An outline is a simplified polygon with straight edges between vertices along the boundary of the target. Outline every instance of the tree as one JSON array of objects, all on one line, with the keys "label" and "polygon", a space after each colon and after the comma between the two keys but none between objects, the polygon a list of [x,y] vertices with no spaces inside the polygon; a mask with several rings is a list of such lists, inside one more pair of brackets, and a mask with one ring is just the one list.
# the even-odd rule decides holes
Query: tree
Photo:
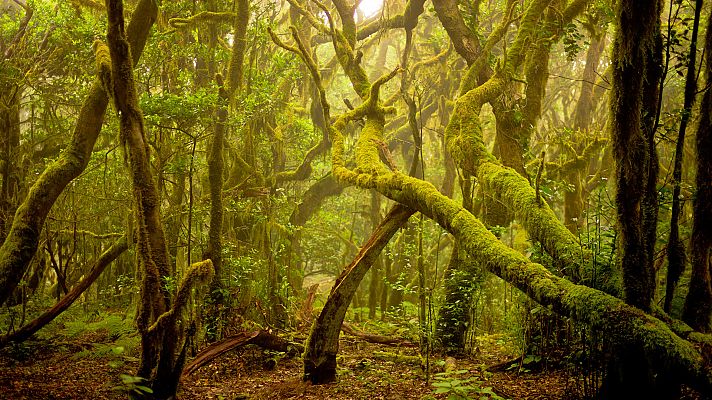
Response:
[{"label": "tree", "polygon": [[[708,85],[704,91],[700,106],[700,119],[696,134],[697,176],[696,174],[697,192],[693,202],[694,220],[690,246],[691,252],[692,275],[690,285],[683,312],[683,320],[690,324],[693,328],[702,332],[710,332],[712,313],[712,266],[711,262],[712,238],[711,226],[712,220],[712,210],[710,201],[712,201],[712,189],[709,184],[712,180],[712,161],[710,152],[712,148],[712,124],[710,120],[712,113],[712,91],[708,86],[712,79],[712,65],[708,56],[706,62],[706,78]],[[712,19],[709,19],[706,32],[705,53],[712,54]]]},{"label": "tree", "polygon": [[170,276],[170,265],[163,227],[161,221],[157,190],[150,168],[149,149],[147,144],[143,116],[139,107],[129,43],[124,26],[123,0],[106,0],[108,18],[107,46],[100,42],[95,45],[102,83],[106,92],[111,94],[120,120],[120,135],[127,153],[133,189],[138,266],[141,276],[141,298],[137,314],[137,324],[141,337],[142,355],[137,375],[148,381],[152,391],[152,397],[158,399],[171,398],[175,396],[186,355],[187,345],[191,335],[188,321],[183,321],[193,288],[209,284],[214,275],[213,263],[209,260],[194,264],[183,279],[173,299],[163,282]]},{"label": "tree", "polygon": [[623,275],[625,301],[645,311],[650,311],[653,295],[655,278],[653,255],[656,236],[657,216],[657,180],[658,164],[655,137],[659,99],[661,70],[660,1],[651,1],[643,7],[638,3],[622,1],[617,7],[617,29],[613,51],[613,88],[611,100],[613,154],[616,162],[616,204],[621,236],[621,254],[619,261]]},{"label": "tree", "polygon": [[[305,347],[304,378],[318,384],[336,380],[339,334],[351,303],[362,318],[367,282],[369,316],[374,317],[380,291],[381,315],[387,319],[415,313],[406,311],[409,304],[418,309],[418,332],[424,345],[428,340],[427,309],[434,303],[440,314],[436,334],[446,350],[462,349],[473,328],[466,321],[484,274],[493,274],[574,326],[604,336],[605,382],[597,395],[616,399],[636,396],[675,398],[682,384],[706,393],[712,390],[712,374],[703,343],[709,343],[709,235],[705,139],[709,121],[709,90],[705,90],[700,108],[693,107],[695,80],[688,79],[682,115],[702,122],[697,128],[697,186],[688,190],[683,179],[692,168],[682,162],[684,140],[678,139],[677,160],[670,172],[662,160],[673,150],[661,128],[669,131],[682,79],[662,73],[662,41],[682,49],[670,29],[662,36],[660,0],[640,5],[625,0],[614,7],[587,0],[512,0],[464,5],[454,0],[433,0],[433,12],[423,0],[390,1],[388,10],[369,18],[359,9],[361,2],[289,0],[287,3],[238,0],[232,4],[137,1],[130,28],[124,29],[122,1],[73,3],[75,12],[88,21],[79,38],[72,38],[73,52],[86,51],[108,13],[107,45],[96,40],[93,55],[98,75],[82,108],[71,104],[56,108],[57,126],[77,125],[69,149],[54,161],[35,160],[39,141],[32,138],[35,105],[21,100],[46,84],[14,76],[0,78],[0,216],[10,230],[0,250],[0,301],[12,297],[8,308],[47,282],[66,295],[53,309],[15,334],[25,337],[72,302],[115,253],[136,244],[98,279],[103,294],[117,275],[135,277],[140,293],[136,320],[141,342],[140,375],[158,398],[172,398],[192,338],[220,339],[235,322],[250,319],[263,326],[289,330],[291,309],[298,308],[301,327],[312,319],[314,285],[306,299],[301,298],[304,274],[334,274],[338,280],[316,318]],[[695,195],[690,258],[694,268],[683,319],[694,327],[674,320],[654,306],[660,300],[656,271],[665,245],[657,241],[657,222],[665,220],[666,183],[669,172],[682,196]],[[13,18],[0,17],[1,50],[32,48],[45,29],[26,22],[49,12],[18,7]],[[99,237],[121,237],[123,216],[105,211],[131,208],[126,240],[100,257]],[[38,54],[13,50],[0,62],[0,69],[33,64]],[[612,15],[616,28],[610,69],[597,79],[596,66],[607,64],[605,33]],[[85,83],[87,74],[69,72],[51,58],[48,82],[67,75]],[[616,204],[605,210],[606,180],[615,159]],[[689,229],[685,218],[671,224],[671,252]],[[92,189],[101,170],[116,181],[100,189]],[[210,297],[201,308],[200,299],[214,272]],[[695,61],[676,55],[694,77]],[[70,97],[85,89],[56,84]],[[611,84],[609,108],[601,105],[605,86]],[[206,311],[204,329],[189,315]],[[118,112],[103,119],[109,98]],[[668,267],[674,289],[675,257]],[[42,271],[51,268],[58,276],[49,280]],[[155,19],[158,34],[146,41]],[[134,70],[139,55],[146,48],[143,64]],[[590,38],[585,64],[580,53]],[[685,209],[673,205],[672,220]],[[85,233],[86,226],[96,225],[98,234]],[[438,263],[450,257],[445,273]],[[37,106],[43,116],[53,107]],[[418,213],[419,224],[406,223]],[[200,252],[203,261],[190,266]]]},{"label": "tree", "polygon": [[[339,181],[368,189],[375,189],[384,195],[432,218],[455,236],[469,256],[482,263],[487,269],[511,283],[543,305],[549,305],[557,312],[599,328],[604,321],[617,349],[632,349],[633,356],[647,359],[649,364],[624,379],[632,379],[629,387],[609,386],[610,395],[625,397],[630,391],[656,391],[670,395],[683,382],[708,391],[710,380],[700,356],[690,345],[679,338],[663,323],[609,295],[558,277],[503,245],[469,212],[437,191],[431,184],[389,169],[381,161],[377,144],[381,141],[388,109],[382,106],[379,97],[381,87],[398,73],[399,68],[370,84],[352,52],[355,36],[348,5],[337,2],[336,7],[342,21],[343,34],[334,35],[334,47],[344,70],[364,103],[340,116],[331,127],[333,173]],[[531,226],[539,230],[538,235],[571,235],[555,218],[547,217],[549,210],[536,196],[528,197],[532,188],[497,163],[484,146],[479,118],[480,109],[485,102],[491,101],[501,93],[518,63],[542,13],[549,5],[549,1],[532,1],[523,15],[516,38],[507,51],[505,63],[487,81],[463,94],[457,101],[454,113],[446,132],[448,147],[459,166],[479,177],[481,183],[499,193],[508,187],[517,211],[528,215]],[[621,51],[646,66],[646,86],[642,75],[634,73],[628,57],[617,63],[619,90],[634,90],[632,99],[617,98],[626,110],[655,110],[659,81],[658,66],[655,62],[658,47],[657,22],[660,8],[652,7],[640,28],[644,34],[642,50],[634,52],[633,36],[619,36]],[[634,143],[636,153],[645,154],[645,189],[634,189],[634,204],[645,202],[649,207],[643,209],[647,216],[644,222],[645,229],[631,225],[626,250],[637,249],[651,254],[650,239],[655,236],[656,200],[650,198],[650,184],[654,188],[656,177],[653,134],[654,120],[649,113],[644,115],[647,131],[640,132],[641,111],[634,111],[632,117],[636,123],[620,114],[617,136],[617,158],[632,156],[623,151],[621,141]],[[624,286],[629,301],[649,309],[650,287],[645,274],[641,285],[635,286],[631,279],[638,266],[627,265],[635,255],[624,251],[624,272],[628,274]],[[355,147],[356,169],[349,168],[346,162],[343,130],[349,122],[361,118],[366,120]],[[319,89],[325,119],[330,121],[330,110],[318,68],[298,39],[294,36],[302,57]],[[577,259],[571,254],[580,254],[576,247],[553,243],[546,250],[565,260]],[[630,15],[632,5],[624,4],[619,8],[621,29],[631,29],[634,16]],[[629,162],[620,168],[619,191],[621,200],[630,183]],[[632,222],[629,208],[624,204],[619,214],[622,220]],[[632,87],[622,79],[626,73],[633,75]],[[331,32],[336,32],[333,21],[327,11]],[[612,109],[623,114],[615,101]],[[612,382],[618,377],[612,370]]]}]

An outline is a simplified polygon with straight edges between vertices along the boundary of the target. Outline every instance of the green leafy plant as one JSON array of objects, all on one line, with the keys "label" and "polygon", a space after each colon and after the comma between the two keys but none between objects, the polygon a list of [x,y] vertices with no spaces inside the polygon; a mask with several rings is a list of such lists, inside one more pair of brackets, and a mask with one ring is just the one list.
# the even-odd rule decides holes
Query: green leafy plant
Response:
[{"label": "green leafy plant", "polygon": [[476,377],[462,378],[457,377],[470,371],[467,370],[460,370],[456,371],[435,374],[435,381],[432,385],[435,387],[434,394],[447,394],[447,400],[468,400],[472,399],[487,400],[504,400],[504,398],[498,395],[493,391],[491,386],[483,386],[483,381]]},{"label": "green leafy plant", "polygon": [[120,377],[122,383],[118,386],[114,387],[115,390],[127,393],[127,394],[132,395],[142,396],[148,394],[152,394],[153,390],[149,387],[145,385],[146,379],[141,377],[125,374],[121,374]]}]

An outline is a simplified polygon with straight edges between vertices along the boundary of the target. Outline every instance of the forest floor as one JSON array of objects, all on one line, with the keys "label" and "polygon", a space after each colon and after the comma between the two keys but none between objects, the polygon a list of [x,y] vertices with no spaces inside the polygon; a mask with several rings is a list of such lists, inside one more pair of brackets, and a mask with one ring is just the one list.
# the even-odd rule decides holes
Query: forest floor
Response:
[{"label": "forest floor", "polygon": [[[502,398],[517,399],[570,399],[566,389],[571,387],[572,379],[562,370],[519,373],[511,371],[489,373],[485,368],[513,358],[498,337],[482,338],[477,354],[446,362],[454,373],[444,374],[445,356],[435,355],[428,359],[431,370],[428,380],[416,357],[418,349],[371,344],[352,336],[342,335],[338,383],[315,386],[302,383],[302,364],[300,358],[263,350],[252,345],[233,350],[207,364],[182,380],[179,399],[389,399],[445,399],[448,393],[436,395],[434,383],[450,387],[450,394],[461,391],[476,399]],[[0,399],[124,399],[131,384],[123,383],[119,376],[137,370],[136,348],[126,349],[136,343],[118,339],[104,328],[75,335],[69,340],[59,337],[34,340],[0,350]]]}]

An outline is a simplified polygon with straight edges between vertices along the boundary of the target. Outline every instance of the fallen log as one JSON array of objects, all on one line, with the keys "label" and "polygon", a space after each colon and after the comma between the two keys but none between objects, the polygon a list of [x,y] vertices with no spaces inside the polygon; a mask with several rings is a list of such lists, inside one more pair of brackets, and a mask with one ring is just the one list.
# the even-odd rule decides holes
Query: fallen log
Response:
[{"label": "fallen log", "polygon": [[242,332],[212,344],[203,350],[188,364],[183,368],[182,377],[188,376],[203,366],[217,358],[232,350],[249,344],[253,344],[269,350],[291,353],[297,353],[303,351],[303,347],[301,344],[288,341],[266,330],[261,330],[252,332]]},{"label": "fallen log", "polygon": [[406,355],[387,352],[378,351],[373,353],[373,358],[378,360],[404,364],[416,366],[422,366],[424,363],[424,359],[419,356]]},{"label": "fallen log", "polygon": [[385,336],[381,335],[371,334],[355,330],[349,323],[343,322],[341,329],[344,333],[361,338],[363,340],[371,343],[382,344],[391,346],[408,347],[418,347],[418,345],[410,341],[404,339]]}]

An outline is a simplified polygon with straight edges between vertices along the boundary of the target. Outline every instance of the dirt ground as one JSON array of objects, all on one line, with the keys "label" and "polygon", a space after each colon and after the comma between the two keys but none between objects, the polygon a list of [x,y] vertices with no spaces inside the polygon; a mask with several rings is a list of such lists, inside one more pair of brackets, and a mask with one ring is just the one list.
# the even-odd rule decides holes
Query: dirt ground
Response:
[{"label": "dirt ground", "polygon": [[[482,352],[475,356],[455,360],[454,369],[459,372],[443,378],[444,356],[433,355],[428,361],[432,369],[427,381],[424,369],[410,358],[400,356],[417,356],[417,349],[370,344],[358,338],[346,336],[342,339],[339,360],[339,380],[335,384],[312,386],[301,381],[302,367],[300,357],[288,357],[282,353],[267,352],[253,345],[236,349],[214,360],[183,379],[178,398],[183,399],[369,399],[444,399],[447,394],[436,394],[432,383],[446,381],[461,386],[475,387],[508,399],[564,399],[573,398],[565,392],[571,381],[563,371],[552,370],[534,373],[484,372],[486,367],[504,361],[510,356],[496,351]],[[84,337],[72,342],[32,341],[22,345],[6,348],[0,352],[0,399],[126,399],[126,393],[119,377],[123,373],[130,375],[136,369],[137,359],[129,354],[96,356],[91,351],[99,339]],[[469,391],[472,398],[482,398],[479,392]]]}]

